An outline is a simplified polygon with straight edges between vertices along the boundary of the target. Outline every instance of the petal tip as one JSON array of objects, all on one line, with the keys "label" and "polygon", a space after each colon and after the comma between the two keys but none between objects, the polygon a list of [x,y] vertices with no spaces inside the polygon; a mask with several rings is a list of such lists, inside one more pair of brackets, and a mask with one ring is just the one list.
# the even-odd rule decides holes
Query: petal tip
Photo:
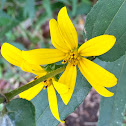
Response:
[{"label": "petal tip", "polygon": [[65,105],[69,104],[67,103],[69,102],[64,102]]},{"label": "petal tip", "polygon": [[67,9],[65,5],[64,7],[62,7],[60,11],[62,10],[67,11]]},{"label": "petal tip", "polygon": [[1,45],[3,46],[4,45],[11,45],[9,43],[5,42]]},{"label": "petal tip", "polygon": [[111,94],[105,97],[112,97],[114,94],[112,91]]},{"label": "petal tip", "polygon": [[65,123],[65,121],[60,121],[61,123]]},{"label": "petal tip", "polygon": [[115,94],[114,93],[109,91],[109,93],[107,94],[102,95],[101,93],[101,95],[105,97],[111,97]]},{"label": "petal tip", "polygon": [[6,49],[9,44],[10,46],[10,44],[5,42],[5,43],[2,44],[1,49],[1,55],[4,51],[4,49]]},{"label": "petal tip", "polygon": [[7,45],[11,45],[9,43],[5,42],[2,44],[2,46]]},{"label": "petal tip", "polygon": [[54,18],[49,21],[49,26],[56,21]]},{"label": "petal tip", "polygon": [[113,35],[111,35],[112,38],[115,43],[116,41],[116,37]]},{"label": "petal tip", "polygon": [[61,12],[62,13],[64,14],[67,13],[67,9],[65,5],[64,7],[61,8],[58,14],[59,16]]},{"label": "petal tip", "polygon": [[115,39],[117,38],[113,35],[108,35],[114,38]]},{"label": "petal tip", "polygon": [[117,79],[114,74],[112,80],[113,80],[110,84],[109,86],[107,85],[104,86],[106,87],[110,87],[108,88],[112,87],[116,85],[118,80]]},{"label": "petal tip", "polygon": [[70,102],[69,101],[64,99],[61,97],[65,105],[66,105]]},{"label": "petal tip", "polygon": [[115,76],[116,75],[112,75],[114,76],[113,81],[113,83],[111,87],[115,86],[116,85],[118,80]]},{"label": "petal tip", "polygon": [[116,42],[116,37],[113,35],[103,34],[106,36],[107,36],[113,40],[113,42]]}]

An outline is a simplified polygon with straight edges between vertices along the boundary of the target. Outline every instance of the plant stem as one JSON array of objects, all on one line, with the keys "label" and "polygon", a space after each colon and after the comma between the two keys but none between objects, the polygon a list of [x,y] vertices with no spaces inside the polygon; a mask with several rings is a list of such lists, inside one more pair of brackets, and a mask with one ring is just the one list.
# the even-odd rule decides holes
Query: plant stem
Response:
[{"label": "plant stem", "polygon": [[[13,98],[13,97],[26,90],[30,88],[43,81],[44,81],[49,78],[53,77],[58,74],[64,71],[65,70],[65,66],[62,67],[57,69],[51,72],[50,72],[44,76],[37,79],[23,86],[11,91],[8,93],[6,93],[4,94],[6,98],[8,101]],[[4,97],[1,97],[0,102],[1,104],[4,100],[5,101]]]},{"label": "plant stem", "polygon": [[7,101],[6,97],[2,94],[0,94],[0,103],[3,103]]}]

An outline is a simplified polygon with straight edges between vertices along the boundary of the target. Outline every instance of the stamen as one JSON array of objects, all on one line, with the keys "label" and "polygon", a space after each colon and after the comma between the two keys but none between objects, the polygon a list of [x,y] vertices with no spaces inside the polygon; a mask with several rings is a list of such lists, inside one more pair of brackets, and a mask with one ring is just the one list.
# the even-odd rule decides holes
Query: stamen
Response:
[{"label": "stamen", "polygon": [[65,61],[64,59],[62,63],[63,64],[67,63],[66,59]]},{"label": "stamen", "polygon": [[46,82],[48,80],[43,81]]},{"label": "stamen", "polygon": [[43,81],[44,83],[44,89],[45,89],[51,85],[52,83],[52,78],[48,78],[47,80]]},{"label": "stamen", "polygon": [[44,90],[47,89],[48,85],[44,87]]},{"label": "stamen", "polygon": [[80,59],[81,58],[77,51],[78,50],[72,50],[72,51],[67,54],[66,53],[66,58],[64,59],[62,63],[64,64],[68,62],[70,63],[74,66],[75,66],[79,63],[78,62]]}]

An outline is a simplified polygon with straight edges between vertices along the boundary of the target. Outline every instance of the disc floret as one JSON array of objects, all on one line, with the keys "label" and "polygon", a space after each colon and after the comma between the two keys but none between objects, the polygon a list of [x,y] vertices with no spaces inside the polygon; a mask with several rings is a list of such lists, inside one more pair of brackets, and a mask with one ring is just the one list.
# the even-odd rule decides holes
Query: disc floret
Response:
[{"label": "disc floret", "polygon": [[52,78],[48,78],[48,79],[44,81],[44,89],[45,89],[51,85],[52,83],[53,85],[52,80]]},{"label": "disc floret", "polygon": [[77,49],[73,49],[75,50],[72,50],[66,54],[66,58],[64,59],[62,63],[64,64],[68,63],[66,62],[73,64],[71,65],[76,66],[81,58],[80,54],[78,53]]}]

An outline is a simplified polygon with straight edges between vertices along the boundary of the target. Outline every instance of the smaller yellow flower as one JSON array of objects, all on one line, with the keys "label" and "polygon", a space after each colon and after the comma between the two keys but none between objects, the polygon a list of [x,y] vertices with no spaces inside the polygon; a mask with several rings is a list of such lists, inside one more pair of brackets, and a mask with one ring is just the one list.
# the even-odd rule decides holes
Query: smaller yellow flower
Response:
[{"label": "smaller yellow flower", "polygon": [[[45,90],[47,87],[48,95],[48,99],[50,108],[52,113],[57,120],[63,123],[65,122],[63,121],[61,121],[59,115],[58,109],[57,100],[55,89],[56,89],[59,94],[63,94],[68,92],[68,88],[67,86],[56,81],[55,80],[54,78],[49,78],[43,82],[40,83],[21,93],[18,95],[22,98],[29,100],[33,99],[43,88],[43,86]],[[22,56],[22,51],[17,48],[13,46],[8,43],[4,43],[1,48],[1,53],[4,58],[9,62],[12,64],[17,66],[21,68],[23,71],[30,72],[37,75],[35,78],[36,79],[43,76],[47,74],[47,73],[41,66],[32,64],[27,62]]]},{"label": "smaller yellow flower", "polygon": [[[68,93],[64,94],[60,94],[62,99],[66,105],[69,101],[70,100],[74,90],[76,79],[77,74],[77,70],[76,66],[78,65],[79,69],[83,75],[99,94],[106,97],[111,97],[115,93],[109,92],[106,88],[115,86],[117,83],[117,78],[111,73],[107,71],[103,68],[91,61],[86,58],[86,57],[93,56],[98,56],[103,54],[110,50],[116,42],[116,38],[112,35],[102,35],[91,39],[86,42],[79,47],[78,46],[78,39],[76,30],[69,17],[67,11],[66,7],[62,7],[58,14],[57,21],[55,19],[51,19],[49,23],[50,29],[51,39],[53,46],[57,49],[38,49],[27,51],[23,51],[22,53],[25,60],[26,58],[28,62],[33,62],[34,64],[41,65],[53,63],[62,60],[64,61],[61,63],[68,63],[66,69],[59,79],[58,83],[59,82],[62,83],[68,86],[70,88],[69,89]],[[84,82],[79,82],[82,83]]]}]

